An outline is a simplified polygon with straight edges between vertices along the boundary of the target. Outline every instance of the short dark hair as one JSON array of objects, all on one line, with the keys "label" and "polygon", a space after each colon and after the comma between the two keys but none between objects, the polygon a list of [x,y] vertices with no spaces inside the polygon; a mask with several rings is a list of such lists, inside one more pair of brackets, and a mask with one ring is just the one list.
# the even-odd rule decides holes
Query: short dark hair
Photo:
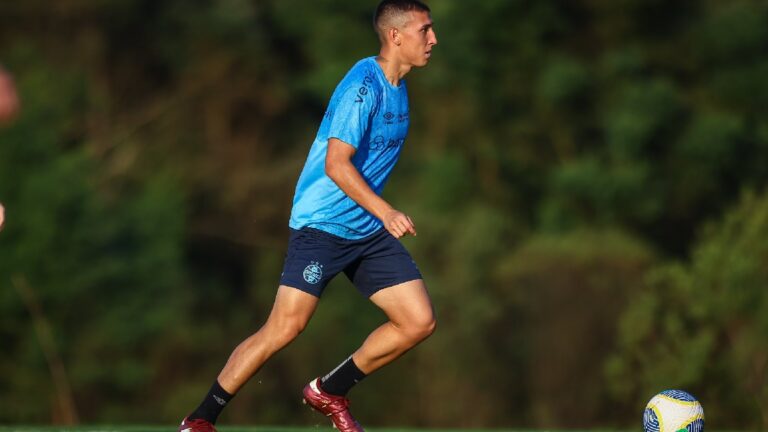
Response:
[{"label": "short dark hair", "polygon": [[382,17],[393,14],[405,13],[410,11],[431,12],[429,7],[424,3],[418,0],[382,0],[376,9],[373,21],[374,28],[378,30]]}]

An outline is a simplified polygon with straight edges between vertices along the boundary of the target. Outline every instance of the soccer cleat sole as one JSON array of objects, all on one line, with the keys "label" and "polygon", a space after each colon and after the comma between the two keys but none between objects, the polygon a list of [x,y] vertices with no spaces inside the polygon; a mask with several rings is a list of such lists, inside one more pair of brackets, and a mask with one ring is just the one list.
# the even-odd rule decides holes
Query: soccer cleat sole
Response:
[{"label": "soccer cleat sole", "polygon": [[[318,412],[317,410],[310,405],[308,403],[306,399],[304,398],[302,398],[302,402],[303,404],[308,406],[313,412]],[[332,428],[338,430],[338,429],[332,420],[331,423]]]}]

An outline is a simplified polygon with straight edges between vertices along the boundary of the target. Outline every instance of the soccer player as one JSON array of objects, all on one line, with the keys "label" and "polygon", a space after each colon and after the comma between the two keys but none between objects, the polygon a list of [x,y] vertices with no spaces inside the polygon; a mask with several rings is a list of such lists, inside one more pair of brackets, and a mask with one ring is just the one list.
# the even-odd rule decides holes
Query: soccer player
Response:
[{"label": "soccer player", "polygon": [[310,381],[303,390],[304,402],[329,418],[337,429],[344,432],[364,430],[348,411],[347,392],[368,375],[394,360],[432,334],[436,325],[432,304],[421,275],[410,255],[398,240],[405,235],[416,235],[415,225],[409,216],[393,207],[379,196],[401,152],[409,128],[409,106],[404,76],[413,68],[427,65],[436,41],[428,6],[417,0],[383,0],[377,7],[373,22],[381,43],[380,55],[363,59],[354,65],[334,91],[297,184],[289,225],[291,230],[284,267],[273,308],[265,324],[236,348],[199,407],[183,420],[179,432],[216,431],[213,425],[226,404],[272,355],[292,341],[307,325],[328,282],[342,271],[357,288],[386,314],[388,321],[373,331],[356,351],[327,374]]}]

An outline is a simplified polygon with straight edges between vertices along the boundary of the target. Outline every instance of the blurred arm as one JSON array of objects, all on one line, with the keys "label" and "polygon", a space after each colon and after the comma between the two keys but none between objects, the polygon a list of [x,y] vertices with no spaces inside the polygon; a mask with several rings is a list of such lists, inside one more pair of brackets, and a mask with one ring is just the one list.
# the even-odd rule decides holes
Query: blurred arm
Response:
[{"label": "blurred arm", "polygon": [[13,80],[10,74],[8,73],[0,66],[0,125],[13,119],[18,110],[19,105],[19,101]]}]

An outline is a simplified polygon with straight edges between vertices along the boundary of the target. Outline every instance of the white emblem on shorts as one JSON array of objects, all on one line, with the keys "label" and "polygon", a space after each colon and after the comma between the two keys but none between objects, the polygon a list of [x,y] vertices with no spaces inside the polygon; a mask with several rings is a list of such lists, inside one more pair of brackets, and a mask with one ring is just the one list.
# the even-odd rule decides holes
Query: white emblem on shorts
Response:
[{"label": "white emblem on shorts", "polygon": [[305,281],[311,284],[317,284],[321,280],[322,276],[322,265],[317,262],[312,261],[303,271],[303,276]]}]

